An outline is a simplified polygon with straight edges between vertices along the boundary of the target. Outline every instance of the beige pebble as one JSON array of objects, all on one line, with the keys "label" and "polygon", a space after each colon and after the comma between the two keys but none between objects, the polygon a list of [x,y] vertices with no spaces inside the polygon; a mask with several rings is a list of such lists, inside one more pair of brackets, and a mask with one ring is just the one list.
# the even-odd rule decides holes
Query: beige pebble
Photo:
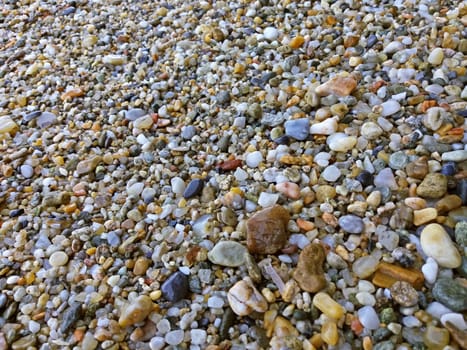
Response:
[{"label": "beige pebble", "polygon": [[414,225],[419,226],[427,223],[431,221],[435,220],[438,214],[436,209],[434,208],[426,208],[418,210],[414,210],[413,215],[413,221]]},{"label": "beige pebble", "polygon": [[240,316],[246,316],[250,314],[254,311],[261,312],[265,312],[268,307],[267,301],[255,287],[252,282],[250,278],[247,277],[242,280],[236,283],[228,292],[227,296],[230,306],[234,312],[236,314]]},{"label": "beige pebble", "polygon": [[428,256],[433,258],[440,266],[448,268],[458,268],[461,264],[462,260],[460,255],[448,234],[441,225],[433,223],[426,226],[422,231],[420,237],[420,241],[423,252]]},{"label": "beige pebble", "polygon": [[61,251],[57,251],[53,253],[52,254],[49,259],[50,264],[54,267],[58,267],[63,266],[67,263],[69,259],[67,254],[65,252]]}]

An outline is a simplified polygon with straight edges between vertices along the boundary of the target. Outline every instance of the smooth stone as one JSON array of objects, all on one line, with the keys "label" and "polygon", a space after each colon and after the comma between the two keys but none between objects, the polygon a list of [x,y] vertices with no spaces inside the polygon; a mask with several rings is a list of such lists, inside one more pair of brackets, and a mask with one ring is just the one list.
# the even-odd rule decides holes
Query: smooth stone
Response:
[{"label": "smooth stone", "polygon": [[299,118],[301,119],[297,119],[289,120],[284,123],[285,131],[286,135],[293,138],[297,140],[305,140],[308,136],[310,127],[308,118]]},{"label": "smooth stone", "polygon": [[337,131],[338,125],[337,121],[338,119],[337,117],[333,117],[325,120],[321,122],[311,125],[309,132],[311,134],[327,135],[331,135],[335,133]]},{"label": "smooth stone", "polygon": [[399,236],[396,232],[392,231],[384,231],[377,234],[378,240],[378,241],[383,247],[389,251],[392,251],[398,247],[399,241]]},{"label": "smooth stone", "polygon": [[241,244],[237,242],[233,241],[221,241],[216,244],[208,254],[208,259],[214,264],[223,266],[236,267],[243,265],[245,262],[245,254],[247,253],[247,249]]},{"label": "smooth stone", "polygon": [[118,323],[119,323],[120,327],[127,327],[141,322],[145,320],[150,313],[152,312],[154,304],[153,303],[149,296],[144,295],[140,295],[132,301],[123,307]]},{"label": "smooth stone", "polygon": [[362,279],[368,278],[370,276],[375,272],[378,267],[378,264],[379,260],[375,257],[371,255],[367,255],[369,256],[365,256],[361,257],[354,261],[352,265],[352,270],[356,276]]},{"label": "smooth stone", "polygon": [[322,178],[327,181],[330,182],[335,182],[341,175],[340,169],[333,165],[326,167],[324,171],[321,174]]},{"label": "smooth stone", "polygon": [[414,161],[407,164],[405,169],[408,176],[414,178],[422,180],[424,179],[429,170],[428,163],[426,157],[420,157]]},{"label": "smooth stone", "polygon": [[357,313],[360,323],[366,328],[370,330],[374,330],[378,329],[380,325],[380,321],[378,315],[375,310],[372,306],[364,306],[357,311]]},{"label": "smooth stone", "polygon": [[449,176],[453,176],[457,172],[457,168],[456,164],[452,161],[448,161],[448,162],[443,164],[442,166],[441,173],[444,175]]},{"label": "smooth stone", "polygon": [[383,129],[377,124],[373,122],[365,122],[361,127],[360,131],[362,136],[369,140],[374,140],[381,136],[383,133]]},{"label": "smooth stone", "polygon": [[384,47],[383,52],[383,53],[388,54],[393,54],[402,50],[405,48],[403,44],[399,41],[391,41],[389,44]]},{"label": "smooth stone", "polygon": [[355,215],[345,215],[340,217],[338,221],[340,227],[346,232],[355,234],[359,234],[363,232],[364,226],[363,220],[359,217]]},{"label": "smooth stone", "polygon": [[386,187],[392,190],[397,190],[398,186],[394,177],[394,175],[391,169],[389,168],[383,168],[374,178],[374,185],[379,188],[380,186],[381,188]]},{"label": "smooth stone", "polygon": [[432,290],[433,297],[438,301],[453,311],[458,312],[462,312],[467,310],[467,287],[459,282],[459,281],[447,278],[439,278],[435,284]]},{"label": "smooth stone", "polygon": [[165,335],[164,339],[166,343],[172,346],[174,346],[178,345],[182,343],[184,339],[184,331],[179,329],[180,330],[174,330],[169,332]]},{"label": "smooth stone", "polygon": [[169,276],[162,284],[161,289],[162,294],[165,299],[174,303],[179,301],[187,296],[189,288],[188,276],[180,271],[176,271],[176,272]]},{"label": "smooth stone", "polygon": [[389,160],[389,166],[391,169],[398,170],[405,168],[409,161],[409,157],[403,152],[401,150],[390,155]]},{"label": "smooth stone", "polygon": [[299,199],[301,194],[300,191],[300,186],[293,182],[292,182],[286,181],[288,182],[283,182],[279,183],[275,186],[276,190],[283,194],[287,197],[293,199]]},{"label": "smooth stone", "polygon": [[326,287],[327,283],[324,272],[323,266],[326,256],[324,249],[320,244],[313,243],[306,246],[300,254],[297,266],[293,273],[293,277],[297,282],[301,289],[311,293],[315,293]]},{"label": "smooth stone", "polygon": [[150,129],[153,125],[154,122],[152,117],[150,115],[146,115],[136,119],[133,123],[133,127],[142,130],[146,130]]},{"label": "smooth stone", "polygon": [[191,140],[197,133],[196,127],[192,125],[190,125],[182,127],[181,133],[181,137],[185,140]]},{"label": "smooth stone", "polygon": [[[14,350],[26,350],[35,348],[35,345],[37,341],[36,336],[37,335],[31,334],[25,336],[20,338],[11,344],[11,349]],[[4,348],[8,350],[8,347]]]},{"label": "smooth stone", "polygon": [[344,97],[350,95],[357,86],[357,82],[354,78],[349,76],[348,77],[336,76],[315,88],[315,92],[320,96],[337,95],[335,96]]},{"label": "smooth stone", "polygon": [[440,320],[443,325],[446,325],[447,322],[451,322],[453,324],[458,328],[461,330],[467,330],[467,324],[462,314],[458,313],[448,313],[441,316]]},{"label": "smooth stone", "polygon": [[29,179],[30,178],[34,175],[34,171],[33,167],[27,164],[23,164],[25,165],[21,165],[20,169],[21,175],[25,178]]},{"label": "smooth stone", "polygon": [[227,296],[228,301],[230,306],[236,315],[241,316],[246,316],[250,314],[255,311],[262,313],[266,312],[268,308],[268,304],[262,295],[255,287],[250,278],[247,277],[237,283],[229,289]]},{"label": "smooth stone", "polygon": [[270,207],[276,204],[279,199],[279,194],[275,193],[273,193],[261,192],[258,199],[258,204],[264,208],[269,207]]},{"label": "smooth stone", "polygon": [[430,53],[427,59],[428,62],[433,65],[440,65],[443,61],[444,57],[444,53],[443,49],[438,47],[438,48],[433,49]]},{"label": "smooth stone", "polygon": [[374,179],[373,175],[369,172],[365,170],[363,170],[354,178],[361,183],[364,188],[372,184],[373,184]]},{"label": "smooth stone", "polygon": [[248,219],[247,224],[247,246],[250,253],[257,254],[274,254],[285,246],[287,242],[289,234],[287,228],[290,217],[288,211],[279,205],[273,205],[275,206],[261,210]]},{"label": "smooth stone", "polygon": [[95,155],[88,159],[79,162],[76,167],[76,173],[78,177],[85,175],[95,170],[98,164],[102,161],[102,157],[97,155]]},{"label": "smooth stone", "polygon": [[183,198],[188,199],[194,197],[201,193],[202,190],[204,186],[204,180],[200,179],[194,179],[190,181],[183,193]]},{"label": "smooth stone", "polygon": [[441,156],[442,160],[445,161],[461,162],[467,160],[467,150],[455,150],[457,151],[452,151],[443,153]]},{"label": "smooth stone", "polygon": [[438,215],[437,209],[433,208],[425,208],[418,210],[414,210],[413,215],[413,223],[415,226],[419,226],[427,223],[436,219]]},{"label": "smooth stone", "polygon": [[417,290],[409,283],[404,281],[397,281],[392,285],[390,289],[391,295],[395,302],[404,307],[409,307],[413,306],[417,304],[419,298]]},{"label": "smooth stone", "polygon": [[390,99],[391,100],[386,101],[381,104],[382,111],[381,112],[381,116],[384,117],[390,116],[400,111],[401,110],[401,106],[398,101]]},{"label": "smooth stone", "polygon": [[423,181],[419,184],[416,191],[418,196],[425,198],[434,199],[440,198],[446,193],[447,189],[447,179],[445,175],[438,173],[430,173],[425,176]]},{"label": "smooth stone", "polygon": [[456,187],[456,194],[461,198],[462,202],[463,205],[467,205],[467,179],[461,179],[463,180],[459,180]]},{"label": "smooth stone", "polygon": [[57,251],[53,253],[52,254],[49,258],[49,263],[54,267],[58,267],[66,265],[69,259],[67,254],[65,252],[61,251]]},{"label": "smooth stone", "polygon": [[328,137],[326,141],[327,144],[331,150],[338,152],[347,152],[351,150],[355,146],[357,142],[357,138],[354,136],[349,136],[343,133],[334,133]]},{"label": "smooth stone", "polygon": [[269,41],[273,41],[277,39],[279,36],[279,32],[276,28],[272,27],[266,27],[263,32],[264,37]]},{"label": "smooth stone", "polygon": [[440,266],[448,268],[456,268],[460,266],[462,261],[460,255],[446,230],[440,224],[428,224],[422,231],[420,235],[420,242],[423,252],[428,256],[433,258]]},{"label": "smooth stone", "polygon": [[245,160],[246,165],[250,168],[256,168],[260,165],[263,160],[263,156],[261,152],[259,151],[255,151],[247,154]]},{"label": "smooth stone", "polygon": [[26,114],[25,116],[24,114],[23,120],[24,122],[28,122],[34,119],[35,119],[40,116],[42,112],[38,110],[37,110]]},{"label": "smooth stone", "polygon": [[137,120],[137,119],[147,115],[148,113],[148,112],[140,108],[134,108],[125,112],[125,119],[130,120],[128,121],[133,121]]},{"label": "smooth stone", "polygon": [[426,263],[422,266],[421,270],[427,283],[431,284],[435,283],[438,273],[438,266],[435,260],[434,259],[429,257]]},{"label": "smooth stone", "polygon": [[120,65],[124,64],[126,60],[124,55],[110,54],[103,57],[102,62],[105,64],[116,65]]}]

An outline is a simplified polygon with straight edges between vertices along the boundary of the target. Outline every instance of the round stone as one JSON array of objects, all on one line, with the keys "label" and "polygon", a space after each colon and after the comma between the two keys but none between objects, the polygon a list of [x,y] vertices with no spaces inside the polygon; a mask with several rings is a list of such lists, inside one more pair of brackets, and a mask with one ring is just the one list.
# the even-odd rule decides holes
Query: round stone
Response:
[{"label": "round stone", "polygon": [[355,215],[345,215],[341,217],[340,217],[338,221],[339,224],[342,229],[346,232],[356,234],[362,233],[362,232],[364,228],[363,220],[359,217]]},{"label": "round stone", "polygon": [[245,254],[247,253],[247,249],[241,244],[237,242],[231,241],[219,241],[208,254],[208,259],[213,263],[219,265],[233,267],[237,267],[243,265],[245,262]]},{"label": "round stone", "polygon": [[267,39],[269,41],[273,41],[277,39],[279,35],[279,31],[276,28],[272,27],[266,27],[264,30],[263,34],[266,40]]},{"label": "round stone", "polygon": [[49,259],[49,263],[54,267],[58,267],[63,266],[67,263],[69,259],[67,254],[65,252],[61,251],[57,251],[53,253],[52,254]]},{"label": "round stone", "polygon": [[31,165],[25,164],[20,167],[20,169],[21,175],[26,178],[31,178],[33,176],[34,172],[34,171]]},{"label": "round stone", "polygon": [[341,175],[340,169],[333,165],[326,167],[324,171],[323,171],[321,175],[323,179],[329,182],[335,182]]}]

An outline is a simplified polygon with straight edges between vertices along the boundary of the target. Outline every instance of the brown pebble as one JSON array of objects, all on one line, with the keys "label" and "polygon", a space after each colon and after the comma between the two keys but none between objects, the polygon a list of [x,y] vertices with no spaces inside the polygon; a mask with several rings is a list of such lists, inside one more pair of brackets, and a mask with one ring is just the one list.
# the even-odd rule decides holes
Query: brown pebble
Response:
[{"label": "brown pebble", "polygon": [[320,85],[316,89],[316,93],[320,96],[327,96],[331,94],[338,95],[336,96],[342,97],[350,95],[357,85],[357,81],[352,77],[347,77],[337,76]]},{"label": "brown pebble", "polygon": [[247,222],[247,246],[250,253],[257,254],[273,254],[283,248],[287,242],[289,234],[287,228],[288,222],[290,218],[288,211],[279,205],[275,205],[275,206],[261,210],[251,217]]},{"label": "brown pebble", "polygon": [[149,266],[149,261],[147,258],[143,257],[139,257],[136,261],[134,266],[133,269],[133,273],[138,276],[139,275],[144,275],[146,272]]},{"label": "brown pebble", "polygon": [[420,158],[414,161],[407,164],[406,169],[405,169],[408,176],[413,178],[420,179],[424,179],[425,177],[428,172],[428,163],[426,158],[424,157],[420,157]]},{"label": "brown pebble", "polygon": [[451,195],[447,195],[441,199],[436,203],[435,207],[440,215],[442,215],[446,214],[452,210],[458,208],[462,205],[462,199],[457,195],[453,194]]},{"label": "brown pebble", "polygon": [[293,273],[293,277],[298,283],[301,289],[306,290],[304,291],[315,293],[322,289],[327,285],[323,269],[323,265],[325,258],[325,252],[323,246],[313,243],[304,248],[300,254],[297,267]]}]

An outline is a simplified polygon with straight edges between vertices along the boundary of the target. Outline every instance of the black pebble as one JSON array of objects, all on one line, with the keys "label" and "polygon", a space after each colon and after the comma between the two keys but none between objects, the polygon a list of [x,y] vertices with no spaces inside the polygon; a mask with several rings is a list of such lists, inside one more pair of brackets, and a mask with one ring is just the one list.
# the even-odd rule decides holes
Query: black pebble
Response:
[{"label": "black pebble", "polygon": [[364,170],[358,174],[355,179],[361,183],[363,187],[366,187],[372,184],[373,184],[373,175],[367,171],[365,170]]},{"label": "black pebble", "polygon": [[171,302],[177,302],[184,298],[187,295],[189,286],[188,281],[188,277],[180,271],[174,273],[162,284],[161,289],[162,294],[165,299]]},{"label": "black pebble", "polygon": [[457,195],[461,197],[463,205],[466,205],[467,203],[467,179],[463,179],[459,181],[457,185]]},{"label": "black pebble", "polygon": [[185,190],[183,194],[183,198],[187,199],[191,198],[199,194],[202,190],[204,185],[204,181],[201,179],[193,179],[188,185]]}]

